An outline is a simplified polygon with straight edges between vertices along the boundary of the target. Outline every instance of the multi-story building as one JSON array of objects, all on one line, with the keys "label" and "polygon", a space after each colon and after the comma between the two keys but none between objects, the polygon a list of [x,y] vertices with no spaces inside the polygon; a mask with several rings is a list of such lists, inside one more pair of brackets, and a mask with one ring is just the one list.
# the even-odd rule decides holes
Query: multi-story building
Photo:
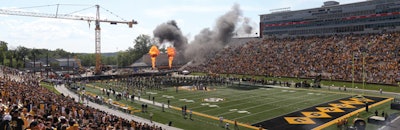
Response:
[{"label": "multi-story building", "polygon": [[366,1],[340,5],[339,2],[333,1],[324,2],[323,6],[316,8],[307,9],[295,11],[290,11],[286,10],[260,15],[260,37],[287,37],[306,36],[323,35],[346,34],[377,33],[389,31],[395,31],[400,30],[400,0],[368,0]]},{"label": "multi-story building", "polygon": [[77,62],[81,62],[80,61],[81,60],[77,59],[78,61],[77,61],[74,59],[69,59],[66,58],[62,59],[56,59],[57,62],[58,60],[58,65],[61,67],[79,67]]}]

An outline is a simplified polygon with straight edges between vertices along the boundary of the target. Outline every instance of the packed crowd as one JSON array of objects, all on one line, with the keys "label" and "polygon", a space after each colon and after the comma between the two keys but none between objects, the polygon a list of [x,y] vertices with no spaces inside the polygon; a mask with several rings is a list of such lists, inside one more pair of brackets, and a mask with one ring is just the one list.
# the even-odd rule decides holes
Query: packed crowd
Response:
[{"label": "packed crowd", "polygon": [[114,130],[130,129],[139,130],[162,130],[162,128],[154,125],[133,121],[135,120],[127,120],[88,106],[75,102],[73,98],[63,95],[58,95],[39,85],[38,78],[32,75],[19,73],[19,71],[0,66],[1,72],[0,85],[0,129],[9,130],[11,129],[16,130],[32,129],[33,130],[81,130],[79,129]]},{"label": "packed crowd", "polygon": [[[395,84],[399,74],[400,46],[400,33],[396,32],[381,34],[358,34],[344,35],[303,37],[279,39],[275,38],[252,40],[240,46],[235,46],[227,47],[221,51],[213,58],[199,65],[188,66],[188,69],[192,71],[203,72],[225,73],[274,76],[297,77],[314,77],[321,74],[323,79],[344,80],[351,81],[354,77],[354,80],[362,82],[365,76],[366,82],[376,83]],[[365,75],[362,74],[365,70]]]}]

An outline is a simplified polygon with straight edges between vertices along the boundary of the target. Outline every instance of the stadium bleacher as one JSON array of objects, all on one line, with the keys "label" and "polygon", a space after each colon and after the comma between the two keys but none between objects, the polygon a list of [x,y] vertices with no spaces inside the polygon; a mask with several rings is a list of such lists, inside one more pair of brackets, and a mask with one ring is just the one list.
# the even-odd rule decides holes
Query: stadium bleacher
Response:
[{"label": "stadium bleacher", "polygon": [[[271,38],[260,40],[251,40],[244,44],[238,47],[228,47],[219,52],[215,57],[199,65],[193,66],[189,66],[188,70],[194,72],[208,72],[234,74],[263,75],[269,76],[298,77],[311,78],[321,74],[323,79],[352,81],[353,76],[355,81],[362,82],[364,77],[363,72],[363,67],[366,74],[365,77],[366,82],[372,83],[389,84],[397,85],[398,68],[400,52],[400,33],[396,32],[389,33],[369,34],[354,34],[342,35],[322,36],[302,37],[277,39],[279,38]],[[352,72],[354,67],[354,77]]]},{"label": "stadium bleacher", "polygon": [[[1,85],[0,88],[1,93],[0,98],[1,99],[0,106],[0,129],[5,128],[15,129],[52,130],[56,128],[59,130],[100,129],[126,129],[161,130],[164,128],[153,125],[139,122],[132,120],[127,120],[94,108],[75,102],[73,98],[63,95],[58,95],[39,85],[39,78],[30,74],[24,74],[18,73],[18,70],[11,69],[6,67],[0,66],[2,76],[0,76]],[[16,80],[15,77],[21,77]]]}]

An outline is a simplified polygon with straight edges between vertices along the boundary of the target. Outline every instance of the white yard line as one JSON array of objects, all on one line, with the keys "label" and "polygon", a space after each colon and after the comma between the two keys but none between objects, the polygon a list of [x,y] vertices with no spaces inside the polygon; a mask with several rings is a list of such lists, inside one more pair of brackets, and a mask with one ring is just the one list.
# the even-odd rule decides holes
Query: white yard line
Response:
[{"label": "white yard line", "polygon": [[[247,109],[256,107],[265,105],[272,104],[279,102],[289,100],[287,99],[298,98],[300,97],[295,97],[293,95],[289,95],[294,97],[291,98],[283,98],[280,100],[275,100],[271,102],[265,103],[267,104],[262,104],[256,105],[252,107],[247,107],[240,110],[247,110]],[[244,103],[235,104],[228,106],[224,106],[224,108],[228,108],[226,107],[230,108],[229,107],[242,105],[247,103],[249,102],[242,102]],[[235,113],[233,112],[224,112],[226,113],[222,113],[218,114],[218,116],[226,114]],[[260,99],[256,99],[259,100],[266,100],[262,98],[258,98]],[[291,94],[293,93],[287,92],[282,92],[285,93]],[[311,95],[303,95],[305,96],[301,96],[304,97],[309,96]],[[298,93],[296,94],[300,94],[302,93]],[[256,101],[252,101],[250,102],[254,102]],[[208,111],[207,109],[206,111]]]},{"label": "white yard line", "polygon": [[[253,96],[249,96],[246,98],[238,98],[235,100],[225,100],[222,102],[216,103],[216,105],[224,103],[227,103],[237,101],[246,99],[251,98],[253,98],[259,96],[253,93],[244,93],[242,94],[238,94],[241,95],[255,95]],[[268,95],[274,95],[284,93],[286,92],[279,92],[281,93],[277,93],[269,94],[268,92]],[[205,106],[199,106],[197,107],[193,107],[193,109],[204,107]],[[226,106],[224,107],[229,107],[239,105],[237,104],[233,104],[235,105]],[[232,98],[235,99],[235,97],[238,97],[238,95],[237,95],[234,97]],[[262,92],[255,92],[258,93],[264,93]]]},{"label": "white yard line", "polygon": [[[302,103],[308,101],[316,100],[320,100],[320,98],[312,98],[312,99],[301,101],[303,102],[297,102],[293,104],[284,105],[282,106],[276,107],[272,109],[267,109],[263,111],[260,111],[256,113],[254,113],[247,115],[236,118],[233,119],[237,119],[235,120],[250,116],[256,115],[260,113],[266,112],[278,109],[280,108],[289,106],[294,105],[300,103]],[[323,97],[325,98],[333,96],[337,96],[337,94],[334,94],[329,96]],[[336,100],[338,99],[333,99]],[[296,111],[298,111],[297,109]]]},{"label": "white yard line", "polygon": [[[398,117],[391,121],[390,124],[391,124],[398,120],[399,118],[400,120],[400,116],[398,116]],[[383,130],[389,125],[385,125],[380,128],[377,130]]]}]

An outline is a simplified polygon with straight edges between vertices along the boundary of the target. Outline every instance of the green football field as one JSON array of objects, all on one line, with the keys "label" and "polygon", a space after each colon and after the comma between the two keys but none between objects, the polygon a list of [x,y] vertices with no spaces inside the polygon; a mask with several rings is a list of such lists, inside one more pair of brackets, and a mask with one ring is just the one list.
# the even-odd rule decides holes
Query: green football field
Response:
[{"label": "green football field", "polygon": [[[243,123],[252,124],[270,119],[280,115],[312,106],[333,100],[334,100],[348,96],[348,95],[320,92],[313,92],[305,90],[285,89],[273,88],[243,87],[234,86],[236,87],[215,88],[215,90],[207,91],[190,91],[180,90],[177,94],[174,89],[170,89],[167,91],[153,91],[157,101],[164,102],[167,100],[162,95],[173,96],[172,103],[173,106],[178,106],[187,105],[188,109],[192,109],[194,111],[218,117],[222,115],[225,119],[236,120]],[[224,101],[214,102],[207,102],[203,100],[208,98],[220,98]]]},{"label": "green football field", "polygon": [[[221,86],[208,88],[208,91],[200,90],[192,90],[185,87],[180,87],[176,93],[176,87],[170,87],[164,90],[147,90],[142,92],[141,99],[148,99],[154,97],[156,102],[167,104],[168,98],[171,105],[179,108],[186,105],[188,110],[206,115],[207,116],[202,116],[194,115],[195,121],[189,121],[183,118],[180,110],[169,109],[165,112],[161,112],[161,107],[150,105],[150,111],[156,115],[154,120],[166,124],[167,122],[172,120],[174,122],[174,126],[185,129],[221,129],[218,121],[214,119],[222,116],[222,117],[231,121],[236,120],[241,123],[250,125],[278,117],[288,113],[294,112],[320,104],[348,97],[355,93],[346,93],[335,91],[328,91],[324,89],[279,88],[273,88],[252,86],[240,85],[235,85],[231,86]],[[113,88],[119,92],[123,92],[124,88],[113,83],[93,83],[93,85],[104,88]],[[105,97],[98,88],[87,87],[86,91]],[[133,103],[132,102],[124,100],[119,101],[134,107],[139,108],[142,103],[137,101]],[[147,118],[149,117],[146,113],[136,113],[135,115]],[[249,129],[245,127],[241,127],[241,129]],[[214,100],[208,102],[206,100]],[[207,127],[203,126],[207,123]]]}]

